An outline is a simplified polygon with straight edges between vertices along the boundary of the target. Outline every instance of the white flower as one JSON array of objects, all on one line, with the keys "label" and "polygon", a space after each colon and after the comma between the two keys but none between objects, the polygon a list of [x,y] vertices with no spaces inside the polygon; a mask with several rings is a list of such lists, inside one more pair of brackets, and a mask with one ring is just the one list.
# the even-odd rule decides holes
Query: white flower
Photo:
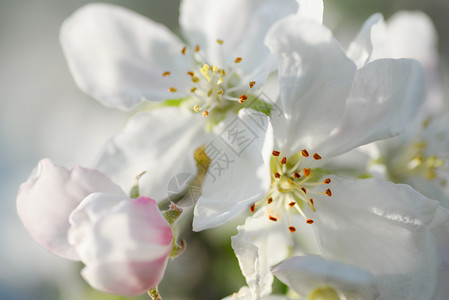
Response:
[{"label": "white flower", "polygon": [[[108,106],[131,108],[144,98],[153,101],[159,101],[169,98],[184,99],[174,107],[166,107],[138,114],[130,120],[125,129],[108,143],[95,166],[122,186],[126,191],[129,187],[129,179],[145,170],[156,175],[141,179],[140,186],[143,194],[152,194],[155,199],[167,199],[167,188],[171,179],[182,173],[196,174],[194,152],[199,146],[208,145],[210,132],[220,121],[227,120],[228,124],[237,117],[236,113],[244,107],[253,106],[263,101],[258,92],[269,72],[275,69],[269,58],[269,50],[264,44],[264,38],[270,26],[281,17],[297,12],[298,4],[295,0],[229,1],[186,0],[181,3],[180,23],[187,45],[164,27],[125,9],[105,4],[92,4],[82,8],[66,21],[61,30],[61,41],[71,70],[77,83],[82,89]],[[322,12],[322,1],[300,1],[306,3],[305,8],[317,20]],[[261,162],[255,157],[248,162],[249,169],[255,169]]]},{"label": "white flower", "polygon": [[[263,143],[259,140],[267,137],[271,139],[271,132],[259,136],[257,142],[266,146],[262,150],[264,169],[256,168],[251,175],[242,162],[232,165],[235,170],[227,171],[235,177],[222,176],[215,181],[210,176],[206,178],[201,196],[195,208],[194,229],[201,230],[222,224],[243,210],[256,203],[256,207],[267,202],[273,202],[274,213],[281,208],[287,209],[291,206],[307,219],[309,223],[313,222],[306,211],[314,212],[318,199],[332,196],[331,184],[322,171],[329,159],[364,144],[399,134],[416,111],[423,98],[424,87],[421,69],[416,62],[404,59],[400,60],[384,59],[375,61],[358,70],[350,59],[346,56],[328,29],[316,22],[293,16],[288,17],[274,25],[267,36],[266,43],[277,56],[279,63],[280,93],[280,105],[273,108],[271,112],[271,119],[274,137],[274,148],[270,148],[268,142]],[[249,181],[257,176],[262,187],[257,194],[247,195],[246,190],[252,188]]]},{"label": "white flower", "polygon": [[33,172],[28,181],[20,187],[17,199],[18,214],[29,233],[36,241],[52,253],[68,259],[83,261],[85,267],[81,273],[85,280],[93,287],[104,292],[130,296],[141,294],[158,285],[163,276],[169,255],[173,245],[173,234],[170,226],[161,214],[155,200],[142,196],[136,199],[129,199],[119,187],[98,171],[77,167],[71,171],[54,165],[50,160],[44,158]]}]

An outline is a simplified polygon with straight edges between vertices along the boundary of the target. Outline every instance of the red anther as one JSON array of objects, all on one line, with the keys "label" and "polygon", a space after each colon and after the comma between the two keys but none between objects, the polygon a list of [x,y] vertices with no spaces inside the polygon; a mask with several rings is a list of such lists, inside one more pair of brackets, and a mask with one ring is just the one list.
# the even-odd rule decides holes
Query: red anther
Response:
[{"label": "red anther", "polygon": [[306,194],[307,192],[306,188],[302,187],[301,186],[301,190]]},{"label": "red anther", "polygon": [[273,199],[271,196],[267,201],[268,204],[271,204],[273,200]]},{"label": "red anther", "polygon": [[309,155],[308,151],[305,149],[304,148],[301,152],[301,153],[304,157],[308,157]]},{"label": "red anther", "polygon": [[285,158],[284,156],[281,161],[281,164],[286,164],[287,160],[286,156]]},{"label": "red anther", "polygon": [[269,216],[269,220],[274,221],[276,222],[277,220],[278,219],[270,215]]},{"label": "red anther", "polygon": [[294,178],[298,179],[299,178],[301,177],[299,173],[297,172],[294,173]]},{"label": "red anther", "polygon": [[241,57],[237,57],[234,61],[236,63],[238,63],[242,61],[242,58]]},{"label": "red anther", "polygon": [[199,52],[200,48],[199,45],[196,45],[195,50],[195,52]]},{"label": "red anther", "polygon": [[194,73],[191,71],[190,71],[186,73],[188,74],[188,75],[192,77],[194,77]]},{"label": "red anther", "polygon": [[313,198],[310,198],[309,200],[312,205],[314,205],[314,201]]},{"label": "red anther", "polygon": [[280,178],[282,176],[277,172],[275,173],[274,174],[275,179],[276,178]]},{"label": "red anther", "polygon": [[325,191],[326,195],[330,196],[328,197],[332,196],[332,193],[330,189],[328,189]]},{"label": "red anther", "polygon": [[324,180],[324,183],[327,184],[331,183],[331,179],[329,178],[328,178]]},{"label": "red anther", "polygon": [[289,203],[289,206],[292,207],[297,203],[293,201]]},{"label": "red anther", "polygon": [[314,152],[313,158],[316,160],[320,160],[321,158],[321,156],[319,154],[315,153]]},{"label": "red anther", "polygon": [[186,47],[182,47],[184,48],[181,50],[181,52],[184,56],[186,52]]},{"label": "red anther", "polygon": [[309,168],[304,168],[303,171],[304,176],[308,177],[311,173],[311,169]]},{"label": "red anther", "polygon": [[248,99],[247,95],[241,95],[238,101],[239,103],[243,103]]},{"label": "red anther", "polygon": [[292,233],[296,231],[296,228],[294,226],[290,226],[288,227],[290,232],[292,232]]},{"label": "red anther", "polygon": [[307,224],[312,224],[315,222],[311,219],[308,219],[306,220]]},{"label": "red anther", "polygon": [[250,210],[253,214],[255,211],[255,204],[254,204],[250,206]]},{"label": "red anther", "polygon": [[257,81],[252,81],[250,82],[249,83],[249,87],[252,88],[253,88],[256,82]]},{"label": "red anther", "polygon": [[279,156],[280,155],[280,151],[273,150],[272,155],[275,156]]}]

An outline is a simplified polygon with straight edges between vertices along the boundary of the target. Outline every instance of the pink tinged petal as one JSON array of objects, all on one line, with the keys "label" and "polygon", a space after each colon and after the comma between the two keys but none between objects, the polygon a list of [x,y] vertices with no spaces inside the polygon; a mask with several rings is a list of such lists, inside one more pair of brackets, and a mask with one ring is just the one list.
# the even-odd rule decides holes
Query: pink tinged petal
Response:
[{"label": "pink tinged petal", "polygon": [[215,127],[210,141],[206,146],[206,154],[212,159],[202,188],[202,194],[195,207],[193,225],[195,232],[220,225],[237,216],[243,211],[249,208],[253,202],[260,200],[267,192],[271,183],[270,170],[270,160],[273,147],[273,138],[271,126],[266,115],[249,109],[242,109],[237,116],[231,114],[221,123]]},{"label": "pink tinged petal", "polygon": [[151,196],[159,201],[169,197],[169,192],[176,192],[169,187],[170,181],[180,174],[196,174],[197,170],[194,158],[194,151],[206,142],[206,134],[204,128],[206,119],[200,115],[191,113],[185,109],[173,108],[162,108],[152,111],[138,114],[131,118],[123,131],[111,139],[106,146],[96,165],[98,169],[109,175],[114,181],[118,183],[128,192],[133,182],[133,178],[143,171],[148,172],[139,179],[140,194]]},{"label": "pink tinged petal", "polygon": [[318,23],[308,20],[304,20],[297,16],[292,16],[284,19],[273,26],[266,37],[266,45],[277,55],[279,66],[281,108],[285,116],[275,114],[272,121],[278,146],[289,150],[290,153],[296,153],[301,146],[311,148],[328,136],[333,128],[337,125],[343,114],[346,100],[349,94],[356,70],[354,63],[347,58],[337,42],[333,37],[330,30]]},{"label": "pink tinged petal", "polygon": [[154,22],[136,13],[121,7],[108,4],[88,4],[77,11],[63,23],[60,34],[60,41],[71,72],[79,88],[105,105],[122,109],[128,109],[139,103],[146,98],[151,101],[160,101],[170,98],[178,97],[167,90],[173,86],[179,90],[185,87],[185,83],[172,80],[161,75],[168,71],[185,75],[190,65],[181,52],[183,45],[181,41],[163,25]]},{"label": "pink tinged petal", "polygon": [[48,158],[40,161],[38,166],[33,172],[27,182],[23,183],[19,190],[17,198],[17,209],[19,216],[30,235],[40,244],[52,253],[68,259],[78,260],[79,256],[67,240],[67,232],[69,228],[69,215],[87,195],[97,191],[109,192],[124,195],[119,187],[98,171],[77,167],[70,171],[62,167],[56,166]]},{"label": "pink tinged petal", "polygon": [[319,256],[294,256],[282,262],[272,269],[274,275],[305,298],[319,288],[330,287],[344,295],[350,295],[351,299],[358,300],[378,299],[380,292],[376,286],[375,277],[368,272],[353,266],[327,260]]},{"label": "pink tinged petal", "polygon": [[141,294],[158,284],[163,277],[168,257],[172,247],[173,234],[169,224],[161,214],[155,200],[142,196],[136,199],[129,199],[124,196],[102,193],[88,195],[70,216],[71,227],[69,233],[69,242],[74,245],[82,261],[86,266],[82,272],[83,277],[95,288],[105,292],[129,296]]},{"label": "pink tinged petal", "polygon": [[376,277],[379,289],[382,293],[382,299],[426,299],[434,293],[439,276],[441,259],[434,236],[430,232],[430,228],[447,224],[449,215],[447,211],[436,201],[428,199],[406,185],[398,185],[373,179],[357,180],[348,180],[336,177],[331,177],[333,186],[332,191],[333,195],[324,202],[316,201],[317,214],[313,225],[321,247],[323,255],[327,258],[358,267],[367,271]]},{"label": "pink tinged petal", "polygon": [[370,59],[373,52],[373,44],[377,47],[386,47],[385,42],[386,44],[387,31],[385,22],[382,15],[380,13],[376,13],[369,18],[363,25],[357,36],[351,43],[348,48],[347,52],[347,56],[354,61],[358,68],[363,67]]},{"label": "pink tinged petal", "polygon": [[329,157],[340,154],[362,145],[378,140],[392,137],[401,133],[416,114],[425,96],[425,89],[423,73],[419,64],[413,60],[405,59],[394,60],[390,59],[382,59],[370,63],[358,71],[346,105],[346,110],[342,120],[333,133],[317,150]]},{"label": "pink tinged petal", "polygon": [[[231,62],[237,57],[242,57],[243,59],[239,66],[244,75],[257,74],[254,70],[259,68],[267,59],[269,52],[263,42],[267,32],[273,23],[287,15],[296,13],[298,6],[295,0],[250,0],[246,1],[234,0],[220,0],[216,1],[202,0],[183,0],[181,4],[179,21],[184,34],[189,42],[193,45],[199,44],[204,51],[210,63],[218,65]],[[223,46],[217,43],[217,39],[224,40]]]}]

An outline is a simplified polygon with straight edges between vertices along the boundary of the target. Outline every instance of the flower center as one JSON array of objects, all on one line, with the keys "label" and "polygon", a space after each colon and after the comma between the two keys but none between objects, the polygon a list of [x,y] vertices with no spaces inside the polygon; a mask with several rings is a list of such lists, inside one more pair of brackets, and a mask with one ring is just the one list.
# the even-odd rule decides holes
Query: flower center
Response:
[{"label": "flower center", "polygon": [[[164,72],[161,76],[174,79],[178,82],[189,83],[182,86],[190,86],[185,90],[179,89],[175,85],[169,88],[169,91],[180,96],[177,98],[189,98],[186,105],[190,106],[194,111],[200,113],[205,117],[214,114],[222,115],[227,111],[231,109],[237,110],[243,107],[240,105],[247,100],[249,92],[255,85],[256,81],[242,82],[239,71],[238,64],[243,60],[240,56],[224,66],[211,65],[207,63],[205,56],[198,45],[193,50],[186,46],[180,52],[185,58],[189,60],[192,66],[191,70],[187,71],[184,77],[178,78],[168,71]],[[221,39],[216,41],[220,46],[224,43]]]},{"label": "flower center", "polygon": [[291,225],[290,216],[291,212],[296,212],[303,216],[308,224],[315,223],[312,219],[307,217],[308,211],[315,212],[314,195],[320,195],[333,196],[330,188],[323,189],[321,185],[329,185],[331,181],[329,177],[321,181],[321,174],[317,169],[313,169],[309,167],[313,162],[321,159],[320,155],[316,153],[310,156],[308,150],[304,149],[290,157],[281,156],[281,152],[273,150],[270,164],[272,175],[272,182],[269,191],[264,199],[254,204],[250,208],[254,213],[256,205],[268,205],[270,213],[268,218],[273,221],[277,221],[280,212],[283,211],[287,213],[290,232],[295,232],[296,228]]}]

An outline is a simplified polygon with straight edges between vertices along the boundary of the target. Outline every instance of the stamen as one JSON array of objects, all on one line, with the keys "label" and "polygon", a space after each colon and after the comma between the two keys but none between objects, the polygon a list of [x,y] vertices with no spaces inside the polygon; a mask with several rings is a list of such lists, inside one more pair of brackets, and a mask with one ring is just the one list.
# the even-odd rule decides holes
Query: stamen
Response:
[{"label": "stamen", "polygon": [[315,222],[311,219],[308,219],[306,220],[307,224],[312,224]]},{"label": "stamen", "polygon": [[305,149],[304,148],[301,152],[301,153],[304,157],[308,157],[309,155],[308,151]]},{"label": "stamen", "polygon": [[314,206],[314,202],[312,198],[307,202],[307,203],[310,208],[315,212],[316,210]]},{"label": "stamen", "polygon": [[198,105],[195,105],[193,109],[194,109],[195,112],[199,112],[200,109]]},{"label": "stamen", "polygon": [[204,64],[202,68],[200,70],[203,75],[207,80],[208,81],[210,81],[209,69],[209,65],[205,64]]},{"label": "stamen", "polygon": [[276,178],[280,178],[282,176],[277,172],[275,173],[274,174],[275,179]]},{"label": "stamen", "polygon": [[250,210],[253,214],[255,211],[255,204],[252,204],[250,207]]},{"label": "stamen", "polygon": [[171,74],[169,71],[167,71],[162,74],[163,77],[167,76]]},{"label": "stamen", "polygon": [[195,52],[199,52],[200,48],[199,49],[199,45],[196,45],[195,50]]},{"label": "stamen", "polygon": [[267,201],[268,204],[271,204],[273,200],[273,199],[271,196]]},{"label": "stamen", "polygon": [[329,188],[325,191],[326,195],[328,195],[329,197],[332,196],[332,193],[330,189]]},{"label": "stamen", "polygon": [[192,71],[188,71],[187,74],[191,76],[193,78],[194,77],[194,73]]},{"label": "stamen", "polygon": [[304,168],[303,171],[304,176],[307,177],[311,174],[311,168]]},{"label": "stamen", "polygon": [[331,179],[330,178],[326,178],[324,181],[324,184],[330,184],[331,183]]},{"label": "stamen", "polygon": [[274,221],[276,222],[277,220],[278,219],[270,215],[269,216],[269,220]]},{"label": "stamen", "polygon": [[217,43],[221,45],[222,45],[224,41],[220,39],[217,39]]},{"label": "stamen", "polygon": [[319,154],[315,153],[314,152],[313,158],[316,160],[320,160],[321,158],[321,156]]},{"label": "stamen", "polygon": [[299,178],[301,177],[299,173],[297,172],[294,173],[294,178],[298,179]]},{"label": "stamen", "polygon": [[307,194],[307,191],[305,187],[301,187],[301,190],[305,193],[303,194]]},{"label": "stamen", "polygon": [[249,98],[245,95],[244,95],[240,96],[240,97],[238,101],[239,103],[243,103]]},{"label": "stamen", "polygon": [[281,161],[281,164],[286,164],[287,160],[286,156],[285,158],[284,156]]},{"label": "stamen", "polygon": [[169,91],[174,93],[178,91],[177,90],[175,87],[171,87],[170,86]]},{"label": "stamen", "polygon": [[197,89],[198,88],[194,87],[189,91],[192,93],[194,93]]},{"label": "stamen", "polygon": [[185,55],[186,51],[186,47],[182,47],[184,48],[181,50],[182,55]]},{"label": "stamen", "polygon": [[280,151],[274,150],[273,149],[272,155],[275,156],[279,156],[280,155]]},{"label": "stamen", "polygon": [[205,117],[209,115],[209,112],[208,111],[204,111],[202,115],[204,116],[202,117]]},{"label": "stamen", "polygon": [[249,83],[249,87],[252,88],[253,88],[256,82],[257,81],[252,81],[250,82]]},{"label": "stamen", "polygon": [[288,227],[290,231],[291,233],[292,231],[292,233],[296,231],[296,228],[294,226],[290,226]]},{"label": "stamen", "polygon": [[234,61],[236,63],[238,63],[242,61],[242,58],[241,57],[237,57]]},{"label": "stamen", "polygon": [[297,203],[293,201],[289,203],[289,206],[292,207]]}]

